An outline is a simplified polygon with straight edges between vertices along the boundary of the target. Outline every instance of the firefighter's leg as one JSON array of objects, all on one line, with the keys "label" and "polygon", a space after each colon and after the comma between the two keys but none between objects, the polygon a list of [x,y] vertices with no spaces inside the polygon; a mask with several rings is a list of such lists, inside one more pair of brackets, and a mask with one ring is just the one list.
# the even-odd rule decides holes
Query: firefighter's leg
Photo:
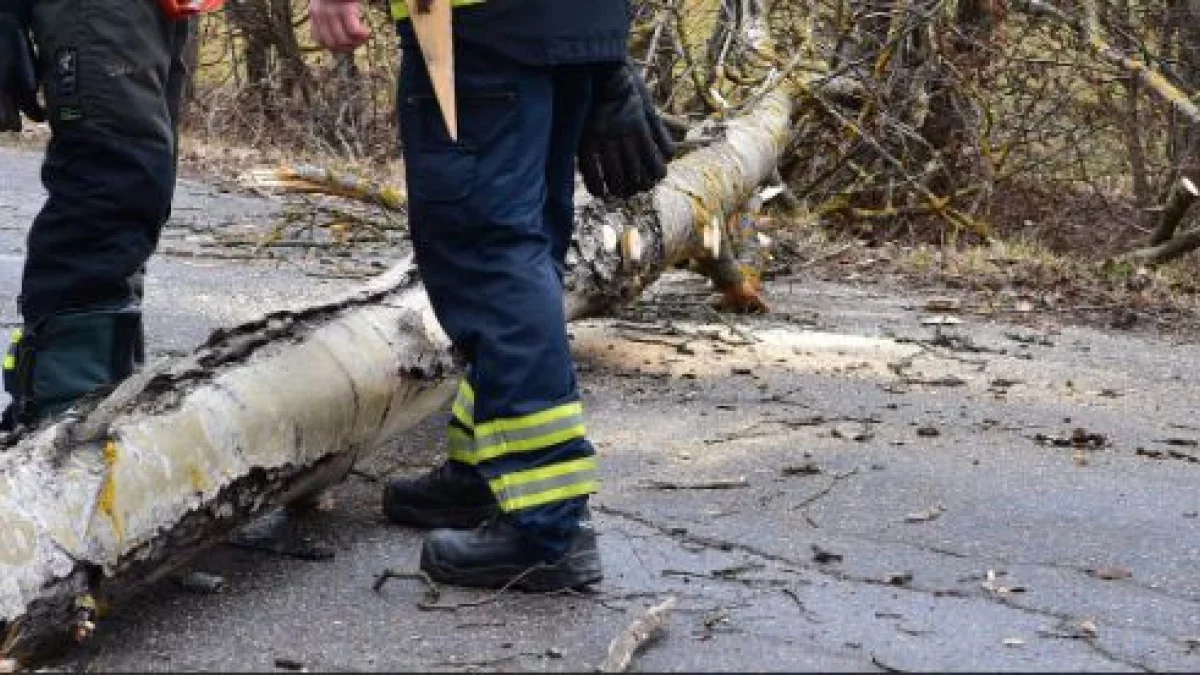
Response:
[{"label": "firefighter's leg", "polygon": [[545,219],[547,162],[554,122],[555,71],[523,67],[459,45],[456,51],[460,141],[449,141],[420,59],[406,53],[401,85],[402,129],[410,197],[410,219],[420,272],[440,322],[469,363],[465,394],[473,407],[450,427],[451,458],[480,472],[505,515],[476,530],[434,530],[425,543],[421,565],[433,577],[451,583],[498,587],[520,576],[516,586],[541,589],[582,585],[599,580],[600,570],[594,532],[580,524],[586,514],[586,497],[598,488],[593,448],[586,439],[567,338],[553,240]]},{"label": "firefighter's leg", "polygon": [[[383,491],[382,506],[384,514],[394,523],[426,529],[443,528],[470,529],[482,523],[496,511],[496,501],[487,484],[472,466],[451,458],[428,473],[415,477],[390,480]],[[546,193],[544,217],[556,266],[561,272],[572,234],[574,218],[575,154],[592,94],[588,65],[558,69],[553,98],[554,111],[546,164]],[[452,408],[449,433],[453,435],[469,434],[472,424],[471,416],[473,407],[468,382],[464,380]]]},{"label": "firefighter's leg", "polygon": [[140,311],[134,280],[152,252],[170,209],[175,179],[177,101],[183,74],[181,54],[187,26],[164,20],[155,0],[40,0],[33,4],[33,31],[40,50],[51,133],[41,177],[49,195],[30,231],[19,302],[24,324],[19,345],[6,359],[6,383],[14,401],[6,417],[30,424],[61,411],[84,393],[128,377],[142,350]]}]

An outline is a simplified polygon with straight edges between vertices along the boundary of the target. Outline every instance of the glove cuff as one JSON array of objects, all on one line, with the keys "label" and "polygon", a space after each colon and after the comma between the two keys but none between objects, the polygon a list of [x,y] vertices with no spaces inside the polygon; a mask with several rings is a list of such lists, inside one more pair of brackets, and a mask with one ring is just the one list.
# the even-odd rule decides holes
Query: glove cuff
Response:
[{"label": "glove cuff", "polygon": [[599,64],[593,78],[594,95],[600,100],[607,101],[626,99],[637,95],[634,83],[636,73],[632,71],[632,66],[627,62],[614,62],[612,63]]}]

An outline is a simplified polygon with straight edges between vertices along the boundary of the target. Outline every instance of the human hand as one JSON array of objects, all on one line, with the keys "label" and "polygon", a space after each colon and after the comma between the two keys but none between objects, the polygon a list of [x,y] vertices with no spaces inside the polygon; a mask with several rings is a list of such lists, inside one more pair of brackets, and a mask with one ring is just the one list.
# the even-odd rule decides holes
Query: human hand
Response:
[{"label": "human hand", "polygon": [[309,5],[312,36],[319,45],[334,52],[349,52],[365,43],[370,35],[370,31],[362,21],[358,0],[310,0]]},{"label": "human hand", "polygon": [[632,66],[625,64],[598,73],[595,83],[593,108],[587,120],[579,151],[579,166],[587,189],[594,195],[604,198],[628,198],[651,189],[666,175],[666,165],[674,156],[674,145],[664,128],[642,79]]}]

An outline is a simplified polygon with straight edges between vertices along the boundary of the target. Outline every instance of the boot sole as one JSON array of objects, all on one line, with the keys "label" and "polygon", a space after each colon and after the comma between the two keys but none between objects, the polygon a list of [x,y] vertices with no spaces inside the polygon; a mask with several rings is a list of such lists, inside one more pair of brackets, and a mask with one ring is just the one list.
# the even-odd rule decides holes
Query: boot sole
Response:
[{"label": "boot sole", "polygon": [[570,589],[579,590],[598,583],[603,579],[598,550],[574,552],[555,564],[543,563],[528,568],[516,569],[511,566],[501,566],[463,570],[438,560],[424,547],[421,556],[420,568],[434,581],[453,585],[497,589],[505,587],[529,592],[551,592]]},{"label": "boot sole", "polygon": [[384,513],[388,520],[394,524],[423,529],[473,529],[500,512],[497,505],[493,505],[429,510],[394,504],[384,506]]}]

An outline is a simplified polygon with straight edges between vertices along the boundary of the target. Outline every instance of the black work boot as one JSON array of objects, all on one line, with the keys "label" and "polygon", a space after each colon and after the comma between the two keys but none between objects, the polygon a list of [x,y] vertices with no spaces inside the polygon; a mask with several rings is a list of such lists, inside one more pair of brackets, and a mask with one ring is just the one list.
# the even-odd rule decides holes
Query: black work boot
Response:
[{"label": "black work boot", "polygon": [[487,482],[473,467],[456,461],[448,461],[428,473],[417,478],[392,480],[384,488],[382,501],[384,514],[392,523],[425,529],[445,528],[464,529],[474,528],[499,513],[498,504]]},{"label": "black work boot", "polygon": [[422,550],[420,567],[432,580],[453,585],[492,588],[512,588],[529,591],[542,592],[581,588],[600,582],[602,578],[601,564],[596,535],[590,520],[584,520],[576,531],[565,555],[556,561],[546,561],[523,533],[507,517],[499,516],[473,530],[438,529],[429,533]]},{"label": "black work boot", "polygon": [[82,397],[99,389],[117,384],[132,374],[135,367],[137,346],[141,339],[141,313],[135,306],[72,312],[48,316],[14,332],[10,349],[4,360],[4,384],[13,401],[3,415],[3,423],[10,429],[18,425],[30,425],[63,412]]}]

